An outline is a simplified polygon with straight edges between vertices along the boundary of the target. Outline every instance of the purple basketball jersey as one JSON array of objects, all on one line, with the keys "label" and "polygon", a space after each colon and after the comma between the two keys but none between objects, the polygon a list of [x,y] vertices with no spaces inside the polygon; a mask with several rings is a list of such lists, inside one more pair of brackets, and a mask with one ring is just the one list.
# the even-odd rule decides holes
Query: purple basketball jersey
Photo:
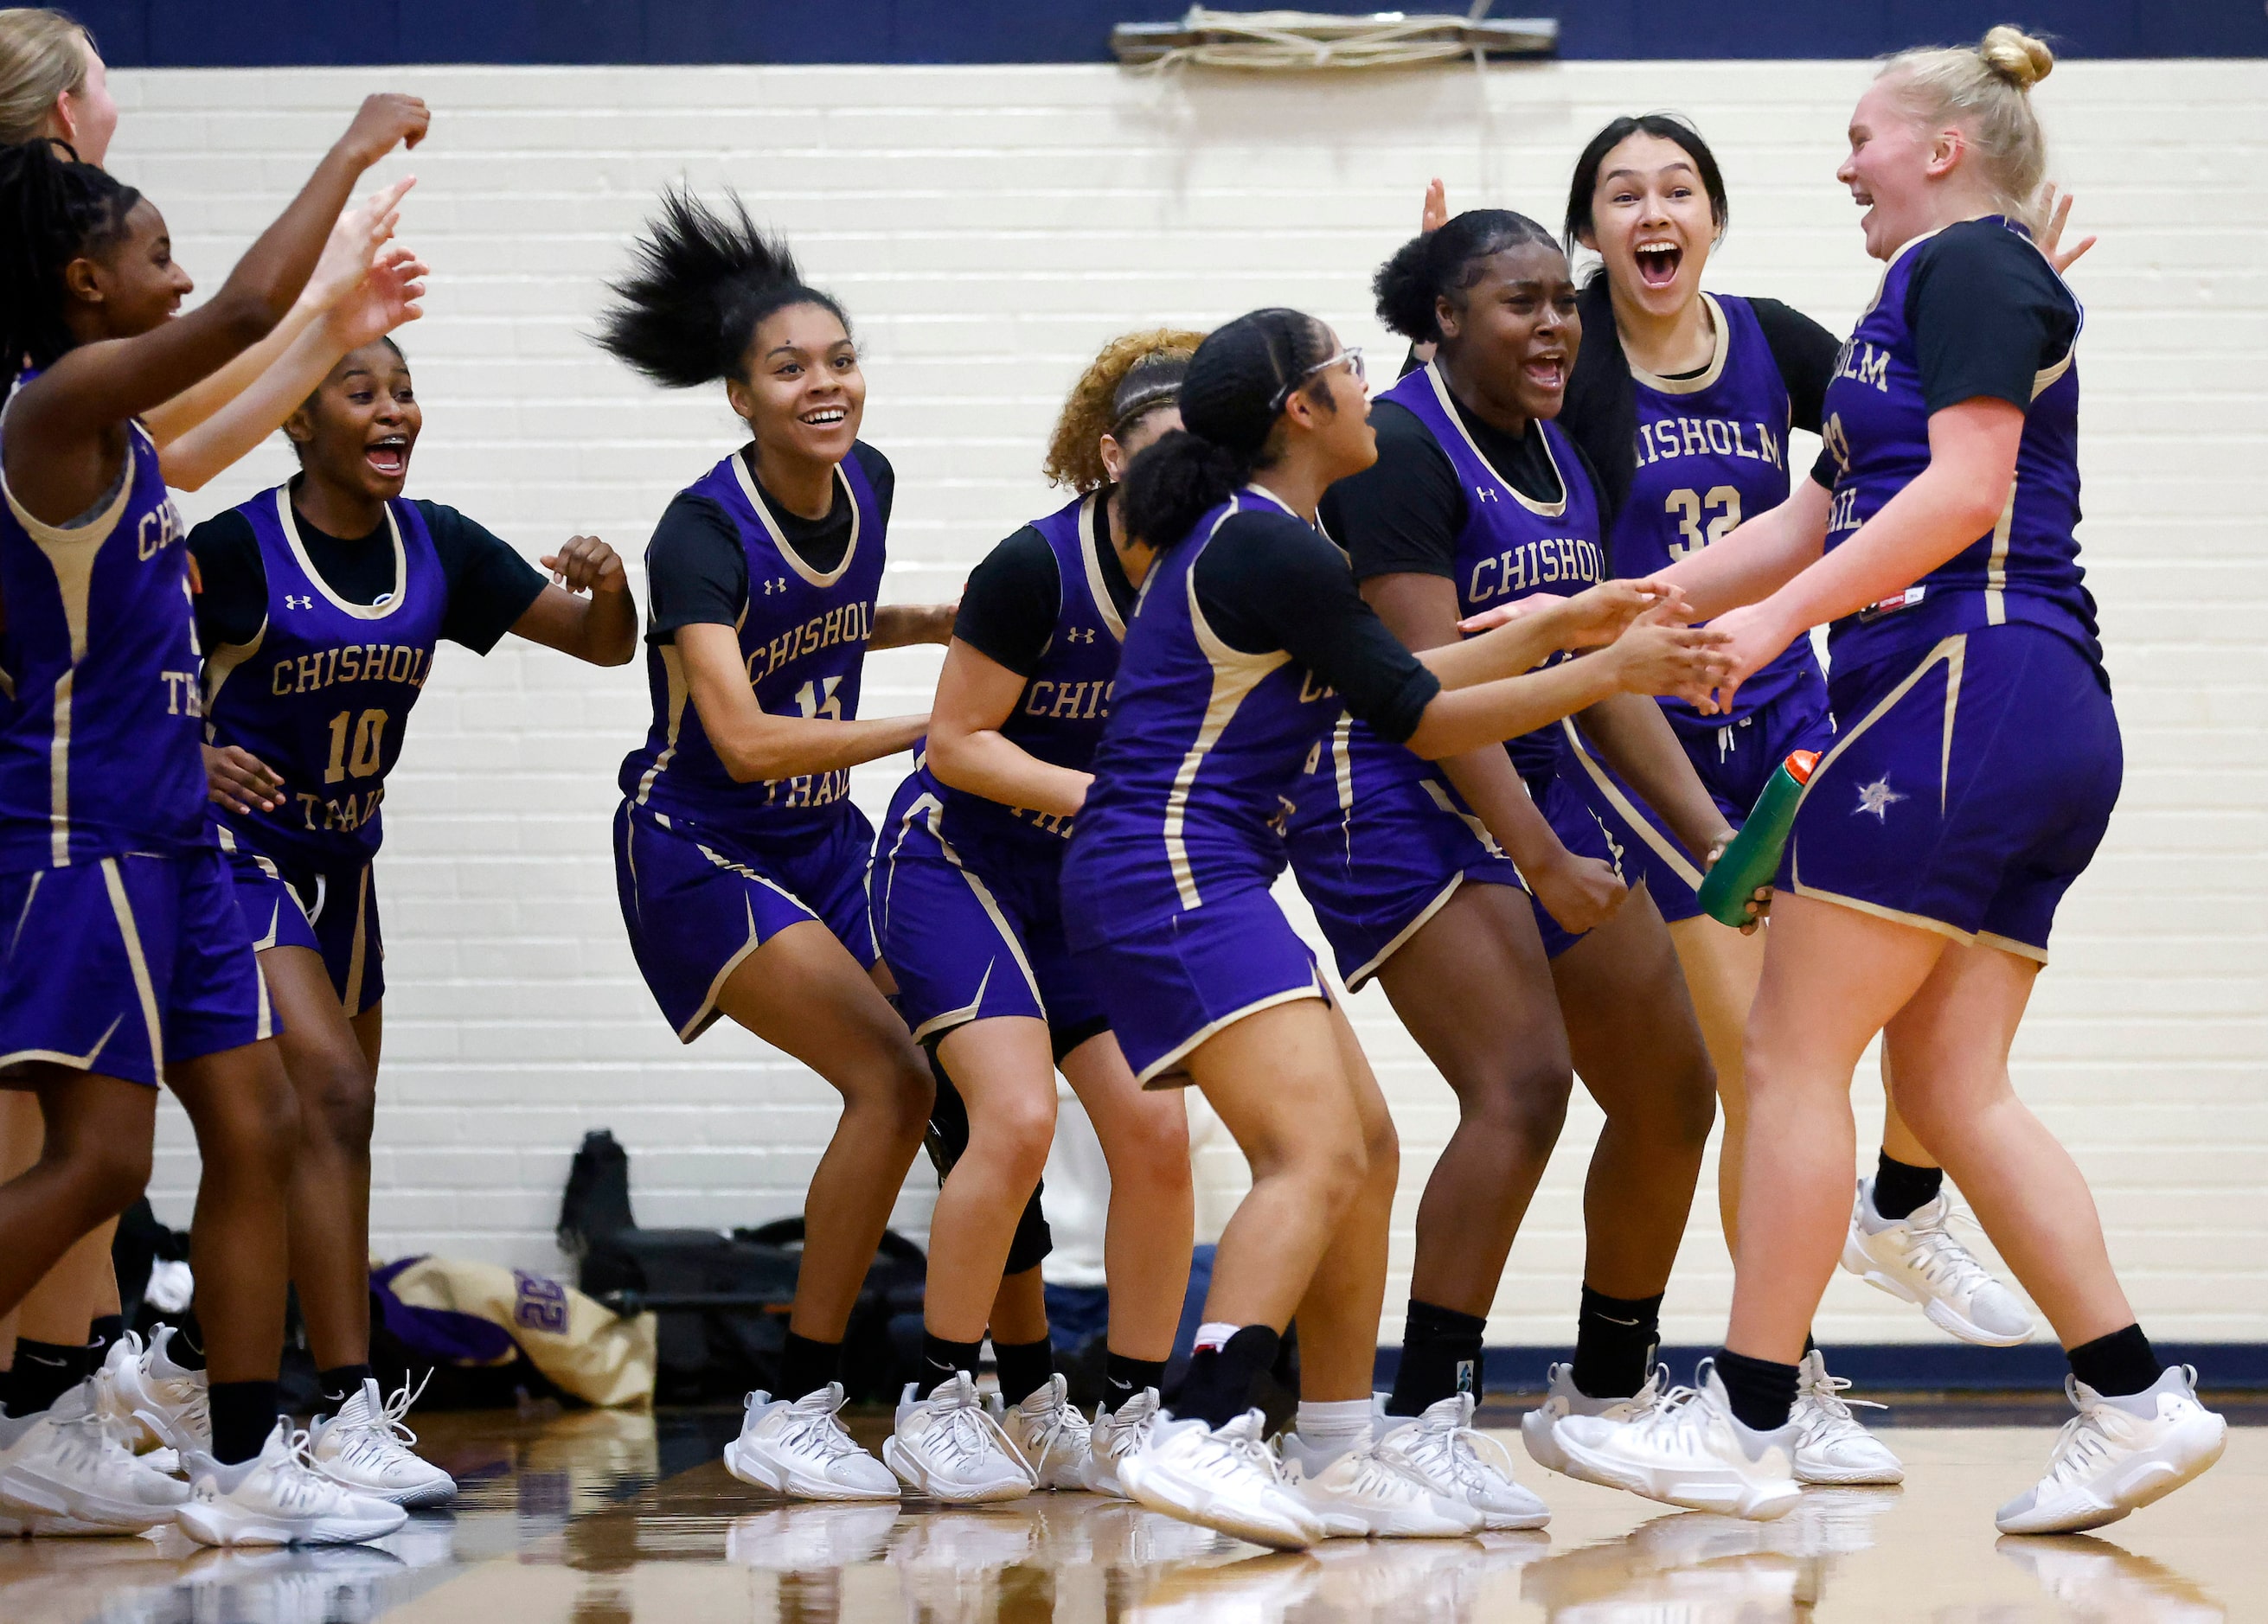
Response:
[{"label": "purple basketball jersey", "polygon": [[[198,663],[183,526],[166,489],[154,443],[138,423],[129,424],[125,469],[119,487],[86,522],[63,528],[37,520],[9,492],[0,517],[0,601],[5,604],[5,631],[0,634],[0,872],[70,865],[130,851],[172,855],[204,844],[205,775],[199,747]],[[16,380],[19,389],[38,375],[28,370]]]},{"label": "purple basketball jersey", "polygon": [[283,780],[284,805],[275,813],[214,808],[225,848],[241,843],[269,856],[327,871],[367,862],[380,847],[386,778],[400,755],[407,719],[426,683],[447,605],[447,581],[423,518],[413,502],[397,498],[387,503],[387,533],[394,551],[394,590],[377,604],[357,605],[336,596],[310,560],[300,538],[285,484],[239,505],[258,543],[268,590],[267,619],[249,643],[217,648],[206,664],[204,687],[207,741],[217,746],[239,746],[275,770]]},{"label": "purple basketball jersey", "polygon": [[[1830,658],[1840,667],[1923,650],[1952,634],[2013,622],[2039,625],[2071,639],[2100,665],[2092,602],[2084,587],[2074,529],[2080,517],[2077,442],[2079,387],[2074,347],[2036,376],[2008,503],[1994,528],[1897,596],[1837,622],[1830,631]],[[1830,551],[1847,539],[1929,465],[1928,409],[1922,389],[1915,338],[1904,317],[1908,289],[1925,237],[1905,246],[1887,267],[1874,300],[1845,346],[1826,395],[1824,439],[1837,468],[1825,547]],[[2021,224],[1995,217],[1974,224],[2001,227],[2029,238]]]},{"label": "purple basketball jersey", "polygon": [[[739,531],[747,563],[747,599],[736,630],[747,677],[759,705],[775,714],[844,720],[857,717],[861,673],[884,562],[884,525],[877,498],[855,455],[837,465],[837,477],[855,506],[850,537],[840,562],[829,571],[814,570],[785,539],[761,495],[743,455],[736,450],[687,489],[721,505]],[[653,719],[647,741],[625,757],[618,783],[631,805],[689,824],[752,838],[812,833],[832,822],[850,792],[847,769],[747,784],[733,782],[706,736],[689,695],[678,650],[673,643],[648,647],[647,665]]]},{"label": "purple basketball jersey", "polygon": [[[1718,540],[1740,523],[1780,504],[1791,491],[1786,453],[1791,412],[1786,388],[1771,350],[1746,299],[1704,294],[1719,334],[1713,363],[1697,378],[1668,378],[1632,370],[1638,420],[1635,472],[1626,501],[1616,514],[1610,539],[1610,561],[1616,576],[1649,577]],[[1763,708],[1792,688],[1807,684],[1816,665],[1808,640],[1799,640],[1741,687],[1733,716],[1706,718],[1719,727]],[[1690,702],[1664,696],[1662,706],[1683,717],[1699,718]]]},{"label": "purple basketball jersey", "polygon": [[[1052,635],[1000,733],[1040,761],[1075,770],[1088,770],[1108,720],[1125,629],[1104,579],[1098,549],[1111,546],[1103,526],[1103,496],[1097,493],[1083,496],[1033,524],[1056,555],[1060,594],[1058,614]],[[974,851],[1015,853],[1057,863],[1071,832],[1071,820],[1003,805],[938,783],[924,761],[916,774],[942,805],[941,836],[966,856]]]},{"label": "purple basketball jersey", "polygon": [[1197,600],[1193,569],[1221,524],[1234,514],[1283,504],[1248,486],[1201,518],[1189,536],[1153,564],[1130,624],[1107,725],[1093,761],[1095,782],[1076,825],[1064,870],[1064,926],[1074,951],[1093,947],[1272,882],[1285,863],[1280,826],[1293,782],[1342,713],[1339,697],[1284,650],[1248,655],[1225,643],[1207,622]]}]

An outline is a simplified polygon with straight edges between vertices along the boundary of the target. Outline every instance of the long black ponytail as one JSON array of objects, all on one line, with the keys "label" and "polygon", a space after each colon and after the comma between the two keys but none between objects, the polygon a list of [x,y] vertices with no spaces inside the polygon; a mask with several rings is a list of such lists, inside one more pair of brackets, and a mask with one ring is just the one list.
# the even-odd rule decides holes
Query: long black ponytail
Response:
[{"label": "long black ponytail", "polygon": [[1134,458],[1126,476],[1123,513],[1128,533],[1162,551],[1182,541],[1202,514],[1227,498],[1266,463],[1267,449],[1288,399],[1329,355],[1328,328],[1316,319],[1292,309],[1270,308],[1248,312],[1209,334],[1193,354],[1178,394],[1183,429],[1168,433]]},{"label": "long black ponytail", "polygon": [[849,318],[835,298],[805,283],[785,240],[758,227],[736,194],[727,193],[727,209],[714,209],[681,187],[663,194],[661,212],[637,243],[632,273],[608,287],[617,301],[602,314],[595,342],[645,376],[668,387],[693,387],[723,378],[743,378],[746,356],[758,324],[791,305],[813,304],[826,309],[850,328]]},{"label": "long black ponytail", "polygon": [[65,317],[64,269],[73,260],[116,242],[141,195],[97,166],[81,162],[69,145],[42,139],[0,148],[0,385],[11,381],[21,368],[47,366],[76,344]]},{"label": "long black ponytail", "polygon": [[[1614,318],[1609,276],[1602,265],[1581,288],[1577,303],[1584,339],[1568,380],[1559,423],[1583,450],[1598,474],[1609,511],[1617,512],[1626,501],[1636,470],[1637,408],[1635,386]],[[1594,231],[1594,198],[1600,170],[1611,150],[1633,135],[1645,134],[1675,143],[1692,159],[1720,235],[1729,221],[1729,202],[1721,171],[1707,143],[1690,123],[1672,114],[1618,116],[1599,130],[1580,155],[1572,177],[1565,224],[1565,246],[1572,257],[1581,238]]]}]

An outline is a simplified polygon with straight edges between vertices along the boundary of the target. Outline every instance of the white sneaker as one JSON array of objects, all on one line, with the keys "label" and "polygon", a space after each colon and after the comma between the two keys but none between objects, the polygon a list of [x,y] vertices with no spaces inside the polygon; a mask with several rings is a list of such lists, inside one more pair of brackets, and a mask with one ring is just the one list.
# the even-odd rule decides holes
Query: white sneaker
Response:
[{"label": "white sneaker", "polygon": [[1302,1550],[1325,1537],[1322,1525],[1283,1481],[1280,1465],[1263,1436],[1263,1412],[1255,1408],[1215,1429],[1200,1421],[1159,1416],[1139,1447],[1117,1459],[1117,1478],[1134,1500],[1151,1510],[1278,1550]]},{"label": "white sneaker", "polygon": [[1513,1478],[1511,1459],[1502,1444],[1471,1427],[1476,1400],[1470,1393],[1459,1393],[1432,1404],[1418,1418],[1389,1417],[1384,1412],[1385,1394],[1373,1397],[1379,1451],[1422,1481],[1437,1495],[1463,1503],[1480,1513],[1486,1531],[1500,1532],[1540,1529],[1550,1521],[1550,1508]]},{"label": "white sneaker", "polygon": [[210,1546],[358,1543],[394,1532],[408,1518],[399,1505],[354,1493],[316,1473],[307,1461],[306,1436],[280,1419],[257,1458],[225,1466],[202,1453],[190,1457],[191,1495],[175,1515],[180,1526],[195,1540]]},{"label": "white sneaker", "polygon": [[1437,1494],[1426,1479],[1380,1451],[1373,1437],[1329,1453],[1309,1445],[1293,1431],[1285,1433],[1278,1442],[1286,1486],[1302,1503],[1329,1538],[1465,1538],[1482,1531],[1484,1516],[1460,1495]]},{"label": "white sneaker", "polygon": [[1067,1399],[1067,1378],[1059,1372],[1051,1377],[1049,1383],[1024,1398],[1012,1410],[1005,1409],[996,1393],[991,1399],[994,1418],[1004,1422],[1005,1430],[1032,1473],[1036,1488],[1049,1490],[1079,1490],[1087,1487],[1092,1448],[1090,1422]]},{"label": "white sneaker", "polygon": [[2033,1335],[2033,1319],[2013,1292],[1997,1280],[1950,1231],[1955,1212],[1945,1193],[1901,1219],[1882,1218],[1874,1209],[1874,1180],[1859,1180],[1841,1266],[1885,1292],[1921,1306],[1927,1319],[1952,1336],[1972,1344],[1999,1347],[2021,1345]]},{"label": "white sneaker", "polygon": [[114,1368],[106,1361],[106,1375],[119,1400],[166,1445],[184,1455],[210,1452],[210,1433],[207,1374],[181,1368],[168,1356],[167,1347],[175,1334],[174,1327],[163,1326],[157,1328],[147,1348],[133,1358],[122,1360]]},{"label": "white sneaker", "polygon": [[888,1470],[854,1442],[836,1417],[847,1397],[840,1382],[832,1384],[792,1402],[757,1391],[747,1396],[742,1431],[723,1451],[723,1460],[730,1474],[742,1482],[798,1500],[896,1500],[898,1484]]},{"label": "white sneaker", "polygon": [[1794,1457],[1794,1476],[1805,1485],[1897,1484],[1904,1481],[1903,1465],[1889,1447],[1865,1429],[1852,1412],[1854,1403],[1877,1408],[1888,1407],[1870,1401],[1846,1400],[1841,1396],[1852,1382],[1828,1375],[1821,1352],[1815,1348],[1800,1361],[1798,1393],[1790,1418],[1799,1437]]},{"label": "white sneaker", "polygon": [[1623,1422],[1603,1416],[1571,1415],[1557,1424],[1556,1439],[1589,1481],[1622,1488],[1668,1504],[1768,1521],[1790,1510],[1802,1494],[1793,1471],[1797,1434],[1793,1422],[1772,1431],[1754,1431],[1735,1418],[1712,1360],[1703,1360],[1698,1370],[1699,1389],[1676,1388],[1640,1419]]},{"label": "white sneaker", "polygon": [[1559,1441],[1557,1429],[1569,1417],[1587,1417],[1617,1424],[1634,1422],[1653,1413],[1666,1399],[1665,1368],[1657,1363],[1644,1386],[1634,1395],[1595,1400],[1583,1393],[1573,1383],[1572,1363],[1553,1363],[1549,1370],[1549,1387],[1543,1402],[1522,1418],[1521,1430],[1526,1450],[1535,1462],[1551,1471],[1609,1488],[1623,1487],[1620,1483],[1592,1476],[1580,1462],[1571,1458]]},{"label": "white sneaker", "polygon": [[0,1421],[0,1505],[21,1516],[86,1525],[109,1533],[135,1533],[173,1520],[176,1508],[189,1496],[187,1486],[137,1460],[97,1408],[92,1381],[84,1381],[37,1415]]},{"label": "white sneaker", "polygon": [[2151,1388],[2132,1396],[2106,1397],[2067,1376],[2066,1389],[2079,1414],[2058,1432],[2047,1473],[2031,1490],[1999,1508],[1995,1524],[2004,1533],[2057,1533],[2087,1530],[2119,1520],[2198,1476],[2221,1457],[2227,1440],[2226,1422],[2204,1407],[2196,1397],[2194,1369],[2171,1366]]},{"label": "white sneaker", "polygon": [[1118,1466],[1125,1458],[1141,1448],[1160,1413],[1160,1399],[1155,1387],[1146,1387],[1123,1401],[1116,1412],[1099,1407],[1090,1430],[1090,1452],[1086,1488],[1092,1493],[1120,1499],[1133,1498],[1120,1480]]},{"label": "white sneaker", "polygon": [[423,1388],[423,1382],[414,1393],[405,1382],[390,1400],[382,1399],[377,1380],[366,1378],[360,1390],[348,1397],[335,1417],[317,1418],[311,1429],[310,1458],[317,1472],[354,1492],[414,1509],[444,1503],[454,1497],[458,1488],[451,1475],[410,1451],[416,1437],[401,1420]]},{"label": "white sneaker", "polygon": [[144,1345],[136,1332],[123,1332],[107,1349],[103,1365],[92,1376],[97,1409],[113,1423],[114,1432],[129,1449],[150,1459],[156,1469],[168,1473],[179,1470],[179,1452],[162,1446],[159,1438],[136,1416],[128,1385],[144,1356]]},{"label": "white sneaker", "polygon": [[1035,1487],[1035,1474],[1004,1428],[986,1411],[967,1371],[960,1371],[935,1386],[926,1400],[917,1399],[916,1384],[907,1384],[896,1411],[895,1433],[884,1444],[883,1459],[902,1482],[915,1492],[951,1503],[972,1503],[1022,1498]]}]

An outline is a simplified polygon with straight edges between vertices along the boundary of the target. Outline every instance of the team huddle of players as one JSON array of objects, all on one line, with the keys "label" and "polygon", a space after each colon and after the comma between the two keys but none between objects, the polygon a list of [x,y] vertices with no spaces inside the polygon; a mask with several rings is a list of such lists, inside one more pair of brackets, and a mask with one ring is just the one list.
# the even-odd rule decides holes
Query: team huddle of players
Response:
[{"label": "team huddle of players", "polygon": [[[1486,1317],[1579,1074],[1607,1118],[1591,1163],[1575,1350],[1521,1431],[1543,1467],[1688,1506],[1771,1518],[1813,1484],[1899,1481],[1900,1463],[1856,1422],[1808,1329],[1838,1261],[1973,1343],[2022,1342],[2031,1315],[1948,1231],[1948,1168],[2070,1356],[2078,1413],[2039,1484],[2000,1510],[2006,1532],[2068,1532],[2118,1518],[2210,1466],[2226,1434],[2134,1323],[2076,1166],[2009,1091],[2006,1058],[2059,900],[2101,841],[2120,783],[2119,736],[2077,554],[2077,305],[2028,88],[2052,65],[2044,46],[2004,27],[1977,47],[1893,57],[1856,107],[1842,167],[1883,282],[1847,342],[1779,303],[1701,291],[1730,203],[1707,143],[1674,117],[1617,118],[1587,145],[1558,236],[1521,214],[1426,202],[1424,230],[1377,271],[1378,315],[1414,347],[1399,380],[1370,397],[1361,353],[1291,309],[1113,340],[1071,390],[1044,462],[1070,500],[995,547],[953,606],[878,603],[895,473],[858,435],[866,391],[850,319],[743,209],[670,193],[608,298],[597,342],[661,386],[723,388],[749,437],[672,499],[647,548],[649,737],[623,761],[613,835],[622,910],[639,971],[681,1041],[729,1018],[825,1077],[843,1112],[806,1197],[806,1241],[776,1393],[755,1393],[725,1463],[744,1482],[790,1498],[983,1501],[1087,1488],[1272,1546],[1542,1526],[1550,1512],[1474,1424]],[[429,121],[414,99],[377,96],[218,291],[189,313],[157,209],[99,167],[114,116],[85,36],[51,12],[10,12],[0,75],[33,83],[0,161],[0,342],[5,351],[0,733],[0,1060],[40,1106],[4,1135],[23,1174],[0,1188],[0,1304],[21,1308],[0,1434],[0,1511],[30,1532],[128,1532],[171,1520],[207,1543],[368,1539],[453,1493],[370,1374],[364,1259],[383,973],[373,870],[384,783],[441,639],[485,651],[510,631],[600,665],[628,662],[640,636],[621,560],[578,536],[533,567],[466,515],[402,494],[423,420],[394,327],[415,314],[423,267],[390,240],[401,187],[347,208],[357,176]],[[1288,864],[1350,988],[1374,979],[1457,1097],[1458,1125],[1426,1183],[1393,1391],[1372,1393],[1399,1151],[1388,1108],[1328,981],[1269,893]],[[1039,1193],[1062,1073],[1091,1117],[1109,1168],[1108,1396],[1087,1418],[1050,1362]],[[841,1426],[840,1341],[897,1191],[925,1140],[938,1168],[922,1357],[879,1462]],[[144,1179],[157,1083],[187,1106],[201,1144],[195,1334],[121,1336],[100,1243]],[[1719,1101],[1727,1119],[1719,1197],[1737,1280],[1726,1347],[1680,1387],[1654,1360],[1660,1311]],[[1161,1396],[1192,1250],[1185,1087],[1200,1088],[1250,1163],[1185,1374]],[[1784,758],[1816,755],[1775,880],[1727,927],[1696,895]],[[300,472],[183,537],[168,499],[281,425]],[[861,717],[865,651],[925,641],[947,647],[928,715]],[[279,1417],[276,1379],[286,1279],[298,1286],[325,1393],[307,1433]],[[1852,1188],[1852,1071],[1879,1033],[1891,1108],[1876,1172]],[[1271,1442],[1253,1400],[1296,1323],[1298,1417]],[[847,798],[851,767],[914,751],[879,832]],[[1787,463],[1793,428],[1825,442],[1808,476]]]}]

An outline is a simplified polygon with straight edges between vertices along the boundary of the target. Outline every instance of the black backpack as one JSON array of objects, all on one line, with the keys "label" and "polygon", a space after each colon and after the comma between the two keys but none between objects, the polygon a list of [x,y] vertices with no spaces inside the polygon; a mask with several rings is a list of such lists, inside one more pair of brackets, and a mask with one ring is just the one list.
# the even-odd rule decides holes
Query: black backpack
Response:
[{"label": "black backpack", "polygon": [[[805,1222],[799,1216],[729,1234],[705,1229],[643,1230],[637,1226],[630,1207],[627,1153],[606,1129],[587,1134],[571,1169],[558,1228],[561,1247],[580,1259],[578,1289],[619,1313],[656,1311],[659,1323],[656,1401],[678,1403],[724,1401],[776,1386],[799,1268]],[[845,1337],[843,1380],[856,1400],[895,1400],[902,1383],[918,1377],[924,1253],[906,1238],[887,1231],[853,1311]]]}]

